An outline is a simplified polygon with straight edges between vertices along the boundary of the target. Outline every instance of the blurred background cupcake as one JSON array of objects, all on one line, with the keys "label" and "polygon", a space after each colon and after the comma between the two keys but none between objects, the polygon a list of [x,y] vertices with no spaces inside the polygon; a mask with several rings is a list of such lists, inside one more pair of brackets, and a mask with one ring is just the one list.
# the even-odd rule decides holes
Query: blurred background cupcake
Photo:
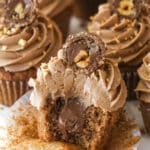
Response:
[{"label": "blurred background cupcake", "polygon": [[74,8],[75,12],[75,15],[80,18],[86,21],[88,20],[90,16],[95,14],[97,11],[99,4],[106,2],[106,0],[75,0],[75,10]]},{"label": "blurred background cupcake", "polygon": [[109,0],[109,2],[99,6],[99,9],[97,14],[91,18],[91,22],[88,27],[89,32],[91,32],[97,34],[102,40],[105,44],[105,46],[107,49],[104,53],[105,56],[113,59],[114,60],[118,63],[122,73],[123,77],[126,82],[128,89],[128,98],[131,99],[136,99],[135,92],[132,91],[134,90],[136,86],[138,79],[138,77],[136,71],[139,66],[142,62],[143,57],[149,52],[150,48],[150,18],[149,7],[150,5],[143,0],[131,1],[133,0],[120,0],[116,1],[112,0]]},{"label": "blurred background cupcake", "polygon": [[72,15],[73,11],[73,0],[37,0],[38,4],[38,7],[41,12],[45,15],[46,15],[52,19],[57,23],[61,30],[63,34],[64,39],[66,38],[69,30],[70,19]]},{"label": "blurred background cupcake", "polygon": [[140,78],[140,80],[136,89],[138,98],[140,101],[141,107],[141,111],[143,116],[144,124],[145,122],[145,127],[147,131],[147,132],[150,136],[150,53],[143,59],[143,63],[142,65],[138,70],[138,74]]},{"label": "blurred background cupcake", "polygon": [[0,2],[0,61],[0,103],[7,105],[11,105],[15,100],[28,90],[27,82],[30,77],[36,77],[36,68],[40,63],[48,60],[52,56],[56,54],[62,43],[62,36],[60,31],[56,24],[52,21],[42,14],[36,11],[35,6],[35,1],[29,0],[30,1],[22,0],[23,1],[17,0],[11,0],[5,1]]}]

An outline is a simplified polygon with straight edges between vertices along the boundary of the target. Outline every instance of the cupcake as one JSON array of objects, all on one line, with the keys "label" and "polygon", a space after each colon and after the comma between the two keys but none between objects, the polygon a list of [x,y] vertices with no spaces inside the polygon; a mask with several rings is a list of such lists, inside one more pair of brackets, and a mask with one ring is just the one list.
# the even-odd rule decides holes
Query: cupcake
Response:
[{"label": "cupcake", "polygon": [[129,99],[133,99],[135,98],[135,94],[132,89],[135,89],[138,79],[136,72],[137,69],[142,62],[142,58],[149,52],[150,46],[150,15],[149,11],[150,6],[146,1],[142,0],[135,1],[129,0],[120,0],[116,1],[110,0],[109,2],[99,6],[99,10],[97,14],[91,18],[91,22],[88,27],[89,32],[91,32],[97,34],[102,40],[105,44],[106,49],[107,49],[104,54],[106,58],[107,57],[110,58],[119,63],[119,67],[126,82],[128,89],[128,97]]},{"label": "cupcake", "polygon": [[64,39],[66,38],[69,30],[70,20],[71,17],[73,12],[73,0],[37,0],[38,4],[38,7],[41,12],[45,15],[46,15],[52,19],[57,23],[61,30],[63,34]]},{"label": "cupcake", "polygon": [[119,118],[126,100],[127,93],[124,81],[122,79],[118,66],[108,59],[100,59],[103,48],[103,44],[100,42],[98,37],[94,35],[86,33],[78,33],[78,34],[70,36],[67,40],[63,48],[58,52],[58,56],[51,58],[48,64],[44,63],[38,70],[36,79],[30,79],[29,84],[34,88],[30,98],[31,104],[38,109],[38,128],[39,138],[45,141],[60,141],[74,144],[81,147],[82,149],[91,150],[105,149],[105,146],[109,143],[109,139],[111,136],[111,131],[116,124]]},{"label": "cupcake", "polygon": [[139,71],[137,71],[140,78],[140,80],[136,89],[137,94],[139,101],[140,99],[141,111],[143,116],[144,124],[145,122],[145,127],[147,131],[147,132],[150,136],[150,53],[148,53],[148,55],[144,57],[142,66],[137,70]]},{"label": "cupcake", "polygon": [[75,10],[75,15],[83,19],[84,20],[88,20],[88,19],[90,16],[95,14],[98,8],[99,4],[105,3],[107,1],[105,0],[75,0],[75,8],[74,12]]},{"label": "cupcake", "polygon": [[35,1],[33,0],[25,1],[14,0],[6,1],[0,2],[0,13],[1,11],[0,20],[0,103],[7,105],[11,105],[14,101],[29,89],[27,84],[29,77],[36,77],[36,69],[38,65],[42,62],[46,62],[50,57],[56,54],[61,45],[62,41],[62,37],[59,29],[55,23],[39,12],[35,8]]}]

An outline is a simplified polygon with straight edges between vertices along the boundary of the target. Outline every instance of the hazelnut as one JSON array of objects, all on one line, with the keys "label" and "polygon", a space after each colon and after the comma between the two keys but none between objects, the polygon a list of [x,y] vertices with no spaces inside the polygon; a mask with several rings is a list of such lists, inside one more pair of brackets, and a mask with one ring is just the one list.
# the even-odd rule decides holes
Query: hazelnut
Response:
[{"label": "hazelnut", "polygon": [[74,59],[74,61],[78,67],[83,68],[87,67],[89,63],[89,57],[88,53],[84,50],[80,50],[80,51]]},{"label": "hazelnut", "polygon": [[18,3],[15,8],[15,12],[19,15],[20,18],[23,18],[23,14],[24,10],[23,5],[22,3]]},{"label": "hazelnut", "polygon": [[122,0],[121,2],[120,0],[118,11],[121,15],[128,16],[129,16],[133,14],[134,6],[133,0]]},{"label": "hazelnut", "polygon": [[1,49],[2,51],[6,51],[7,49],[7,45],[3,45]]},{"label": "hazelnut", "polygon": [[89,58],[86,58],[86,59],[75,64],[80,68],[86,68],[88,66],[89,62]]},{"label": "hazelnut", "polygon": [[23,46],[25,46],[27,41],[23,39],[21,39],[18,41],[18,45],[25,47]]}]

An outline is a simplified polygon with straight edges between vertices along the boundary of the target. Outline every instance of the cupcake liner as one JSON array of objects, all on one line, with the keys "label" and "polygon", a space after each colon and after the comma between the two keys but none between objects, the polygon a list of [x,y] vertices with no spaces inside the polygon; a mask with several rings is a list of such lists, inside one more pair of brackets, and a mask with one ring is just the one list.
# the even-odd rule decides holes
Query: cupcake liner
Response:
[{"label": "cupcake liner", "polygon": [[70,24],[70,20],[73,13],[73,9],[72,6],[68,6],[70,7],[67,7],[64,11],[60,13],[56,16],[51,19],[55,20],[56,23],[59,27],[63,34],[63,39],[65,40],[68,35],[69,31]]},{"label": "cupcake liner", "polygon": [[139,80],[139,78],[136,71],[132,72],[131,71],[127,71],[125,72],[121,72],[122,74],[122,76],[126,84],[128,93],[128,98],[126,99],[131,100],[136,100],[137,98],[136,99],[136,94],[134,90],[136,87]]},{"label": "cupcake liner", "polygon": [[147,134],[149,134],[150,136],[150,103],[147,103],[140,100],[140,105],[142,114],[145,127]]},{"label": "cupcake liner", "polygon": [[29,87],[27,81],[12,81],[0,80],[0,103],[5,105],[10,106],[21,96],[27,91],[29,90]]}]

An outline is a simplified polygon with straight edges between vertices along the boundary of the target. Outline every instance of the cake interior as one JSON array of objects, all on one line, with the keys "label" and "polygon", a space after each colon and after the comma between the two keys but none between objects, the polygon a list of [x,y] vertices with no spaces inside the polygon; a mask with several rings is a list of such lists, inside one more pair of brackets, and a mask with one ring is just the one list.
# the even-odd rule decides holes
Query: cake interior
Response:
[{"label": "cake interior", "polygon": [[[46,133],[47,135],[45,140],[52,141],[60,141],[75,144],[80,146],[81,148],[89,150],[93,149],[97,150],[98,149],[103,149],[108,140],[111,135],[111,131],[114,125],[118,119],[120,113],[118,112],[108,113],[110,112],[105,112],[99,107],[95,107],[92,105],[86,108],[81,103],[81,99],[79,102],[78,98],[72,98],[67,100],[61,97],[52,102],[49,98],[46,102],[51,102],[50,104],[48,103],[47,104],[46,108],[43,109],[40,114],[43,116],[38,116],[43,119],[39,119],[43,125],[47,125]],[[40,133],[42,133],[43,129],[41,125],[39,128]]]}]

